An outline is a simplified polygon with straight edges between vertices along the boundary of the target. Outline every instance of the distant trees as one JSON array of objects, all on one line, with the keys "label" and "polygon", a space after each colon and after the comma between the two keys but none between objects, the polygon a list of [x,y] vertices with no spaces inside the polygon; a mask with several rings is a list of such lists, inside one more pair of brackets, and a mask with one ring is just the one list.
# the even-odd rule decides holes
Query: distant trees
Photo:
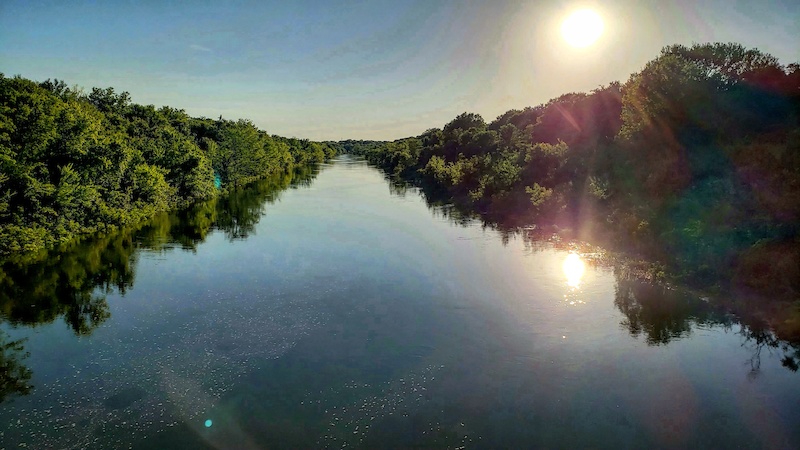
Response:
[{"label": "distant trees", "polygon": [[128,92],[116,93],[113,88],[93,88],[88,95],[60,80],[48,80],[38,83],[19,77],[8,78],[0,74],[0,257],[37,251],[67,241],[84,234],[104,231],[149,217],[155,213],[216,196],[215,175],[221,180],[224,189],[240,186],[269,174],[288,169],[295,165],[321,161],[335,153],[335,149],[326,144],[270,136],[246,120],[232,121],[189,117],[184,111],[168,107],[157,108],[132,103]]}]

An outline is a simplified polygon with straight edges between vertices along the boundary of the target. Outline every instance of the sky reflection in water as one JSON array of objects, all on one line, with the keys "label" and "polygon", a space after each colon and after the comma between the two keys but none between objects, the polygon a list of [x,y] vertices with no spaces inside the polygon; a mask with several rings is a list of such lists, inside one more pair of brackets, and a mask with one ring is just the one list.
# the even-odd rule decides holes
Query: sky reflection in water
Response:
[{"label": "sky reflection in water", "polygon": [[[10,448],[26,442],[31,447],[266,448],[386,447],[538,447],[731,447],[794,446],[800,441],[797,375],[781,363],[783,343],[770,341],[768,333],[746,327],[694,297],[623,278],[611,269],[588,266],[581,256],[513,236],[508,240],[489,229],[429,210],[413,188],[399,191],[362,162],[342,157],[310,183],[310,178],[277,196],[265,188],[179,217],[160,220],[100,251],[88,243],[85,253],[101,257],[96,268],[85,258],[60,255],[64,264],[12,272],[23,306],[4,296],[3,330],[11,341],[21,339],[30,357],[20,361],[32,370],[34,391],[0,408],[0,437]],[[51,280],[51,295],[34,296],[38,280]],[[81,273],[100,284],[68,282],[70,273]],[[99,312],[80,320],[90,304]]]}]

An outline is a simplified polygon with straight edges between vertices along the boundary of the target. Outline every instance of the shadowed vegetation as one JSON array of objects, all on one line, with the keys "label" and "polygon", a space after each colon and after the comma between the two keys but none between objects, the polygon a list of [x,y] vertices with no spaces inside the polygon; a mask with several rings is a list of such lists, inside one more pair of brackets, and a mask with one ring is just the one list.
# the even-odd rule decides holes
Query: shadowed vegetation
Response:
[{"label": "shadowed vegetation", "polygon": [[340,150],[362,155],[392,176],[421,186],[427,197],[455,204],[459,210],[477,213],[486,221],[505,229],[534,225],[540,229],[555,229],[571,237],[591,241],[662,265],[673,279],[691,285],[797,302],[800,284],[800,65],[781,65],[773,56],[734,43],[668,47],[624,83],[614,82],[588,93],[569,93],[541,105],[507,112],[488,124],[477,114],[463,113],[441,128],[433,128],[416,137],[383,143],[347,141]]}]

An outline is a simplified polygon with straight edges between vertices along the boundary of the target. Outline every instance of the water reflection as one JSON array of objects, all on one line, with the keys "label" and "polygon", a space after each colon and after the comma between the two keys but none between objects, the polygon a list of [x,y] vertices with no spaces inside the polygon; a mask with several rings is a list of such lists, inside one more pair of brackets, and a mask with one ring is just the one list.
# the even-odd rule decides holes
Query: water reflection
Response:
[{"label": "water reflection", "polygon": [[665,345],[674,340],[686,337],[695,329],[699,327],[723,326],[730,327],[735,320],[733,316],[725,313],[724,309],[715,307],[710,303],[675,289],[669,289],[663,286],[627,278],[616,272],[617,277],[614,304],[626,316],[622,323],[632,336],[643,337],[649,345]]},{"label": "water reflection", "polygon": [[562,265],[563,272],[567,279],[567,284],[572,288],[579,288],[581,280],[585,272],[585,264],[579,255],[574,253],[569,253],[565,259]]},{"label": "water reflection", "polygon": [[30,383],[32,372],[22,362],[28,355],[23,346],[24,339],[15,340],[11,340],[5,332],[0,329],[0,403],[16,395],[26,395],[31,391],[32,387]]},{"label": "water reflection", "polygon": [[621,276],[618,269],[614,271],[617,276],[614,304],[625,316],[621,324],[633,337],[642,337],[649,345],[656,346],[666,345],[675,340],[687,337],[695,330],[717,327],[727,331],[735,331],[741,338],[741,345],[750,351],[750,357],[747,362],[750,368],[749,377],[757,376],[760,371],[761,359],[765,349],[770,356],[778,358],[782,366],[794,372],[800,368],[800,348],[797,344],[780,339],[758,317],[736,316],[728,312],[726,307],[715,305],[688,292]]},{"label": "water reflection", "polygon": [[[265,205],[275,202],[282,191],[290,187],[307,186],[320,170],[316,167],[306,167],[269,177],[224,198],[207,201],[178,212],[158,215],[148,222],[107,235],[85,240],[42,256],[38,260],[0,261],[0,325],[35,327],[61,318],[76,335],[89,335],[111,316],[106,296],[114,291],[124,295],[133,285],[136,277],[136,268],[140,252],[165,252],[177,248],[193,252],[213,230],[220,230],[230,240],[244,239],[251,233],[265,212]],[[26,355],[22,340],[9,340],[0,328],[0,402],[15,395],[23,395],[30,392],[31,371],[22,364]]]},{"label": "water reflection", "polygon": [[[750,354],[740,350],[737,339],[752,353],[751,376],[758,376],[763,355],[765,380],[750,384],[750,393],[782,394],[777,387],[791,387],[794,375],[776,365],[769,334],[739,334],[733,317],[697,311],[697,297],[630,281],[623,270],[595,273],[596,256],[582,248],[539,241],[544,254],[527,257],[517,237],[503,250],[494,233],[457,229],[431,219],[409,189],[406,203],[373,194],[384,186],[362,167],[361,184],[333,169],[315,185],[315,190],[294,197],[278,211],[267,206],[269,223],[258,226],[258,238],[228,246],[222,238],[237,239],[265,210],[258,202],[240,200],[226,233],[207,238],[222,212],[201,204],[182,219],[163,220],[134,233],[131,256],[140,256],[136,291],[111,308],[116,318],[87,339],[50,342],[50,329],[30,334],[31,366],[36,372],[37,392],[2,408],[5,442],[57,448],[122,448],[137,440],[142,448],[248,447],[250,441],[269,448],[353,447],[374,448],[396,441],[399,447],[456,447],[515,448],[556,446],[583,447],[590,441],[605,446],[657,447],[659,443],[702,447],[707,437],[744,428],[737,408],[755,410],[743,380]],[[585,270],[577,289],[565,284],[564,262],[569,252],[579,255]],[[789,428],[797,417],[791,404],[796,394],[783,401],[762,402],[765,408],[784,407]],[[744,433],[729,435],[717,447],[758,444]],[[709,323],[720,342],[697,335],[679,345],[669,344],[705,327]],[[574,309],[557,302],[563,292],[592,301]],[[64,353],[63,371],[45,359]],[[434,230],[422,237],[406,232],[416,226]],[[669,314],[660,314],[659,301],[676,303]],[[381,212],[381,222],[353,212]],[[173,253],[167,257],[141,256],[141,251]],[[196,257],[173,249],[199,250]],[[393,245],[367,245],[380,239]]]},{"label": "water reflection", "polygon": [[757,373],[763,348],[768,348],[770,356],[776,356],[788,370],[797,371],[800,366],[800,341],[782,339],[767,326],[760,312],[746,310],[738,316],[731,314],[727,303],[715,305],[690,291],[641,280],[647,274],[639,267],[631,267],[625,261],[606,256],[584,260],[575,250],[585,244],[565,241],[543,230],[517,228],[514,221],[508,222],[477,213],[462,206],[455,205],[445,193],[424,185],[416,187],[387,174],[386,178],[392,194],[406,196],[415,191],[424,201],[434,216],[444,219],[455,225],[467,227],[480,223],[483,228],[496,231],[505,246],[514,235],[522,237],[527,249],[531,251],[542,251],[556,249],[568,252],[561,266],[569,289],[564,295],[564,301],[570,305],[584,304],[580,287],[588,265],[599,265],[612,269],[616,280],[614,306],[625,316],[621,324],[633,337],[643,338],[648,345],[659,346],[690,336],[694,330],[711,327],[719,327],[727,331],[737,327],[743,347],[752,349],[750,365]]}]

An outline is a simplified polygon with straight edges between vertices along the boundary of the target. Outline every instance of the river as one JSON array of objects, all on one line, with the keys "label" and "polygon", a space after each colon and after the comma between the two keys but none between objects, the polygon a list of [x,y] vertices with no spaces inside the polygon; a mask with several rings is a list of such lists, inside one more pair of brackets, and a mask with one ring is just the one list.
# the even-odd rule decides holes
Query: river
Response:
[{"label": "river", "polygon": [[267,180],[228,198],[158,218],[138,228],[84,242],[33,265],[6,265],[0,273],[2,402],[0,406],[0,446],[8,448],[411,448],[800,448],[800,378],[797,348],[775,339],[770,332],[740,324],[734,316],[689,293],[630,280],[561,246],[497,232],[476,221],[454,217],[446,207],[429,207],[415,188],[399,189],[361,160],[343,155],[313,171]]}]

